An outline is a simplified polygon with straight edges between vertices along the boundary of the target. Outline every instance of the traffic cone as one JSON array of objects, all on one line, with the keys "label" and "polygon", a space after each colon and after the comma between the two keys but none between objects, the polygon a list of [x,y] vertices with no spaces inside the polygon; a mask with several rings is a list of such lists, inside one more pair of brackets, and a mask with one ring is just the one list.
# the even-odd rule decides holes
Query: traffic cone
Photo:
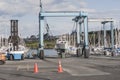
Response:
[{"label": "traffic cone", "polygon": [[38,66],[36,62],[34,65],[34,73],[38,73]]},{"label": "traffic cone", "polygon": [[63,72],[62,66],[61,65],[61,61],[59,60],[58,72],[60,73]]}]

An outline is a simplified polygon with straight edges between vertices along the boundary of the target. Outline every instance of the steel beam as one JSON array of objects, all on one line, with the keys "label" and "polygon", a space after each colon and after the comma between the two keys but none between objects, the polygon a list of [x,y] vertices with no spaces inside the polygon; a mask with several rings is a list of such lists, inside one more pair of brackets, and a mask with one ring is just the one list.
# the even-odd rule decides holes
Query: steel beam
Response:
[{"label": "steel beam", "polygon": [[104,49],[106,46],[106,32],[105,23],[101,23],[103,24],[104,34],[104,39],[103,37],[104,43]]},{"label": "steel beam", "polygon": [[85,39],[85,45],[87,48],[88,44],[88,17],[85,17],[84,20],[84,27]]},{"label": "steel beam", "polygon": [[114,34],[113,29],[114,25],[113,27],[113,21],[110,22],[111,30],[111,48],[114,49]]},{"label": "steel beam", "polygon": [[81,11],[48,11],[44,12],[41,12],[40,15],[46,17],[70,17],[81,16],[85,16],[89,15],[85,12]]},{"label": "steel beam", "polygon": [[88,22],[107,22],[114,21],[114,19],[112,18],[90,18],[89,17]]},{"label": "steel beam", "polygon": [[80,45],[82,40],[80,39],[82,39],[81,34],[82,36],[82,25],[79,21],[79,35]]},{"label": "steel beam", "polygon": [[78,26],[78,22],[76,22],[77,28],[77,46],[79,46],[80,42],[80,26]]},{"label": "steel beam", "polygon": [[43,31],[44,25],[44,17],[42,15],[41,17],[39,13],[39,44],[38,55],[40,59],[44,59],[44,37],[43,39],[44,35],[43,33],[44,29]]},{"label": "steel beam", "polygon": [[40,38],[39,41],[40,45],[39,43],[39,46],[42,50],[44,46],[43,40],[44,42],[43,38],[44,34],[43,36],[44,32],[43,34],[44,29],[43,31],[44,25],[44,17],[41,17],[40,22],[39,33],[40,31],[39,35],[40,33],[39,38]]}]

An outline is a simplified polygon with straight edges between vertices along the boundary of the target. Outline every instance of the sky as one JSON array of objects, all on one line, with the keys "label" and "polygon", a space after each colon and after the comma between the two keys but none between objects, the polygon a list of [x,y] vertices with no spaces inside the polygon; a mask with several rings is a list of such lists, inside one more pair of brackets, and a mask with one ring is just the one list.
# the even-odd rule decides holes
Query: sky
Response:
[{"label": "sky", "polygon": [[[13,19],[13,20],[15,19],[19,20],[18,26],[19,28],[19,36],[22,37],[28,37],[32,35],[36,35],[39,33],[39,29],[38,16],[40,10],[39,5],[39,1],[41,0],[0,0],[0,35],[4,36],[6,37],[10,35],[10,20]],[[116,22],[115,23],[115,27],[119,27],[120,23],[120,0],[42,0],[42,4],[44,12],[45,11],[84,11],[88,13],[88,18],[112,18],[118,21]],[[62,34],[69,33],[74,29],[74,22],[72,21],[72,17],[62,17],[60,18],[45,18],[45,22],[49,24],[50,29],[53,35],[58,35]],[[98,29],[98,26],[101,30],[101,23],[99,22],[96,23],[92,22],[94,23],[89,23],[89,30]],[[46,32],[45,28],[44,27],[44,32]]]}]

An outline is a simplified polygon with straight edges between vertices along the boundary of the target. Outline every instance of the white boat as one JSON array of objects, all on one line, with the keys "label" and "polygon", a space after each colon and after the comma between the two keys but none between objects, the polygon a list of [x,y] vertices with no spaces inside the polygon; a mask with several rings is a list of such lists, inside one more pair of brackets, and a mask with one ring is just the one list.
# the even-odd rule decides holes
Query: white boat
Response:
[{"label": "white boat", "polygon": [[56,40],[56,43],[55,48],[59,54],[60,53],[71,54],[76,54],[77,48],[73,46],[69,45],[69,43],[66,39],[60,38]]}]

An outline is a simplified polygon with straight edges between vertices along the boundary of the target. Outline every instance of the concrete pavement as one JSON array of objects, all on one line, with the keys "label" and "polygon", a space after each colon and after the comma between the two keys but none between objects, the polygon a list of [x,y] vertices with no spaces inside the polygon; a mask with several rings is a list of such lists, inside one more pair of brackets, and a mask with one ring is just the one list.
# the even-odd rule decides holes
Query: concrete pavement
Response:
[{"label": "concrete pavement", "polygon": [[[45,60],[33,59],[26,59],[23,61],[7,61],[5,65],[0,65],[0,80],[27,80],[25,79],[32,80],[119,80],[120,78],[119,73],[120,75],[120,63],[118,59],[113,59],[115,60],[104,58],[98,58],[90,57],[89,59],[79,58],[74,57],[72,58],[59,59],[57,58],[46,58]],[[64,71],[63,73],[59,73],[57,72],[58,66],[58,61],[61,60],[62,66],[62,67]],[[35,74],[33,69],[34,67],[34,63],[37,63],[39,68],[39,72]],[[19,70],[16,69],[19,67]]]}]

